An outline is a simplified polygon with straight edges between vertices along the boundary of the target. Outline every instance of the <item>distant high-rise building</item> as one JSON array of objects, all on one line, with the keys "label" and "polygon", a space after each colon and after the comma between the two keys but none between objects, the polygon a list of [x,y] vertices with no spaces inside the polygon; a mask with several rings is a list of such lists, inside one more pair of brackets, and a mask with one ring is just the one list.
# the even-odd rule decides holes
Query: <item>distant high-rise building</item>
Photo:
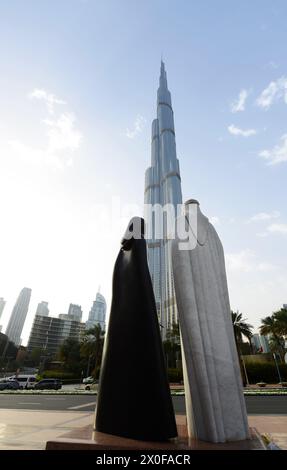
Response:
[{"label": "distant high-rise building", "polygon": [[94,301],[90,311],[88,319],[86,323],[86,329],[89,329],[98,324],[101,326],[102,330],[105,330],[106,308],[106,303],[105,299],[103,295],[99,293],[97,293],[96,298],[96,300]]},{"label": "distant high-rise building", "polygon": [[74,319],[75,320],[80,322],[82,319],[82,310],[80,305],[72,304],[69,305],[68,316]]},{"label": "distant high-rise building", "polygon": [[283,309],[287,309],[287,304],[283,304]]},{"label": "distant high-rise building", "polygon": [[20,293],[14,307],[6,330],[6,334],[12,342],[14,342],[17,346],[21,344],[21,335],[24,325],[28,311],[31,295],[31,288],[23,288]]},{"label": "distant high-rise building", "polygon": [[85,327],[84,323],[71,319],[67,314],[61,314],[60,318],[43,316],[41,315],[36,315],[33,323],[28,343],[27,349],[30,353],[34,349],[39,348],[48,354],[54,355],[58,352],[59,348],[66,338],[74,339],[79,341],[83,332]]},{"label": "distant high-rise building", "polygon": [[[152,206],[159,205],[163,207],[170,204],[174,209],[176,216],[178,207],[182,202],[181,179],[180,175],[179,162],[177,158],[175,136],[174,119],[170,91],[168,90],[167,79],[164,63],[162,61],[161,65],[160,80],[157,95],[157,117],[152,124],[151,153],[151,166],[146,170],[145,177],[145,203]],[[175,294],[171,258],[171,242],[173,241],[168,239],[168,227],[166,219],[163,222],[163,233],[161,239],[158,239],[155,232],[155,219],[152,220],[152,235],[147,241],[149,267],[154,290],[156,304],[160,325],[163,327],[161,336],[165,337],[167,330],[178,322],[177,308]]]},{"label": "distant high-rise building", "polygon": [[254,348],[254,353],[259,353],[259,352],[263,353],[267,353],[270,352],[270,348],[268,338],[265,336],[258,334],[254,334],[251,338],[251,342]]},{"label": "distant high-rise building", "polygon": [[267,337],[263,335],[260,335],[260,340],[262,348],[263,353],[269,353],[270,351],[270,347],[269,342]]},{"label": "distant high-rise building", "polygon": [[0,318],[1,318],[6,302],[4,299],[4,298],[1,297],[0,300]]},{"label": "distant high-rise building", "polygon": [[[0,320],[2,315],[6,302],[7,301],[3,300],[5,299],[1,297],[0,300]],[[2,327],[0,324],[0,332],[2,331]]]},{"label": "distant high-rise building", "polygon": [[50,315],[49,314],[48,302],[43,301],[38,304],[36,312],[36,315],[46,316]]}]

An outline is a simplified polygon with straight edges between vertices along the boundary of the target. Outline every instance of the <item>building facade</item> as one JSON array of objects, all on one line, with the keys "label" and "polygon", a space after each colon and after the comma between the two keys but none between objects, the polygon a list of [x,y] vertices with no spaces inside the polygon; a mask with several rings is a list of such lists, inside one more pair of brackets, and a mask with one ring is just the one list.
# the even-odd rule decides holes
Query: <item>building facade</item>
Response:
[{"label": "building facade", "polygon": [[1,318],[4,308],[6,304],[6,300],[5,302],[4,298],[1,297],[0,300],[0,318]]},{"label": "building facade", "polygon": [[9,337],[10,341],[14,342],[18,347],[21,343],[21,335],[24,325],[28,311],[31,296],[31,292],[32,292],[30,288],[23,288],[20,293],[17,300],[12,312],[6,331],[6,335]]},{"label": "building facade", "polygon": [[36,315],[46,316],[50,315],[49,314],[48,302],[43,301],[38,304],[36,312]]},{"label": "building facade", "polygon": [[99,324],[104,332],[106,328],[106,302],[104,296],[98,292],[96,296],[96,300],[94,301],[90,311],[89,314],[88,319],[86,323],[86,329],[88,329],[92,328],[97,324]]},{"label": "building facade", "polygon": [[253,346],[254,351],[255,355],[257,353],[268,353],[270,352],[270,348],[269,344],[268,337],[258,334],[254,334],[251,339],[251,342]]},{"label": "building facade", "polygon": [[29,352],[36,348],[41,348],[46,354],[54,355],[58,352],[59,348],[65,339],[70,338],[80,340],[82,334],[84,330],[84,324],[78,321],[68,318],[68,315],[64,318],[49,317],[40,315],[36,315],[32,327],[27,348]]},{"label": "building facade", "polygon": [[[5,299],[1,297],[0,300],[0,320],[5,306],[6,305],[6,301],[4,300]],[[2,331],[2,327],[0,324],[0,332]]]},{"label": "building facade", "polygon": [[[168,89],[166,73],[164,63],[161,62],[160,80],[157,95],[157,117],[152,124],[151,151],[151,166],[146,170],[145,179],[145,203],[152,206],[157,205],[163,206],[172,205],[177,216],[178,207],[182,202],[181,179],[180,175],[179,162],[177,158],[175,136],[174,119],[170,93]],[[178,320],[171,260],[171,242],[168,238],[169,234],[167,220],[163,220],[162,238],[158,238],[155,228],[156,223],[154,216],[149,220],[151,227],[151,231],[147,241],[149,268],[153,285],[159,321],[162,328],[162,337],[164,338],[168,329],[172,327]]]},{"label": "building facade", "polygon": [[82,310],[80,305],[72,304],[70,304],[69,307],[68,312],[68,316],[72,318],[77,321],[81,322],[82,318]]}]

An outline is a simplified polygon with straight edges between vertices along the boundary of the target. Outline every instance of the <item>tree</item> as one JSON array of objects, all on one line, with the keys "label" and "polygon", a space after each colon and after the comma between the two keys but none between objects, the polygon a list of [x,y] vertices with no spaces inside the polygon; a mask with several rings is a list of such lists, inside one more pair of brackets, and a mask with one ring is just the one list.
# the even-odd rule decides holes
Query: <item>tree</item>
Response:
[{"label": "tree", "polygon": [[102,357],[104,343],[105,333],[99,324],[96,324],[95,326],[85,332],[81,340],[80,347],[80,352],[81,356],[89,360],[89,365],[91,360],[93,361],[95,374],[100,368]]},{"label": "tree", "polygon": [[38,348],[34,348],[29,355],[29,359],[34,366],[38,366],[40,364],[41,358],[44,354],[44,349],[37,347]]},{"label": "tree", "polygon": [[265,317],[261,321],[260,333],[265,336],[269,335],[269,342],[271,351],[280,355],[281,362],[284,354],[284,336],[287,335],[287,309],[282,309],[279,311],[275,312],[270,316]]},{"label": "tree", "polygon": [[272,316],[268,316],[262,319],[261,320],[262,325],[260,327],[260,331],[261,335],[267,336],[268,335],[273,335],[274,337],[278,336],[277,324],[275,319],[273,314]]},{"label": "tree", "polygon": [[279,334],[283,336],[287,336],[287,309],[285,308],[283,308],[278,311],[273,313],[274,318],[277,325],[277,329],[278,333]]},{"label": "tree", "polygon": [[272,335],[271,334],[268,341],[271,353],[274,353],[279,355],[281,363],[283,361],[284,351],[284,346],[285,342],[284,338],[276,337],[276,338]]},{"label": "tree", "polygon": [[59,359],[65,363],[65,369],[75,372],[80,373],[82,369],[81,357],[80,350],[80,343],[78,340],[71,338],[67,338],[62,344],[59,349],[58,355]]},{"label": "tree", "polygon": [[252,331],[253,327],[252,325],[246,322],[246,319],[244,319],[242,313],[236,312],[231,311],[233,327],[237,347],[239,350],[243,340],[242,336],[249,340],[249,344],[253,335]]},{"label": "tree", "polygon": [[243,316],[239,311],[235,312],[231,311],[231,314],[235,339],[237,350],[242,379],[244,387],[246,384],[246,380],[245,373],[243,369],[243,363],[241,358],[242,352],[243,336],[248,340],[251,348],[251,339],[253,334],[252,332],[253,326],[247,323]]}]

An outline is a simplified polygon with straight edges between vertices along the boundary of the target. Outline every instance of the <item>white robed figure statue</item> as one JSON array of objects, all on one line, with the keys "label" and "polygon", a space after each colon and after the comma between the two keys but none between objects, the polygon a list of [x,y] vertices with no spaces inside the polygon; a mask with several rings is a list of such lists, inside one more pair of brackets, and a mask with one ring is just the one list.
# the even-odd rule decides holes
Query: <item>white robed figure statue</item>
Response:
[{"label": "white robed figure statue", "polygon": [[[222,442],[242,440],[250,438],[241,376],[232,323],[226,274],[223,248],[217,233],[207,217],[202,214],[199,208],[199,203],[192,199],[185,203],[185,210],[184,221],[189,232],[189,237],[194,237],[189,243],[191,249],[183,249],[182,241],[177,234],[172,244],[172,260],[175,289],[181,335],[187,417],[189,436],[211,442]],[[188,213],[193,213],[197,206],[197,233],[192,229],[193,225]]]}]

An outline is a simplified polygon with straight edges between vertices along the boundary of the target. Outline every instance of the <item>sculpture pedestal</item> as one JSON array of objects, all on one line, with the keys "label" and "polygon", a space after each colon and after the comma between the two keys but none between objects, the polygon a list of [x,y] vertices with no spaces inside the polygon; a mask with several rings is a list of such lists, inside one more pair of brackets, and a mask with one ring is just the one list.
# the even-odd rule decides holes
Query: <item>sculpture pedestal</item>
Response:
[{"label": "sculpture pedestal", "polygon": [[107,451],[121,450],[124,451],[140,451],[147,450],[156,451],[161,450],[168,451],[172,451],[213,450],[265,450],[265,446],[259,434],[255,428],[250,428],[251,439],[242,441],[215,444],[194,439],[189,439],[187,436],[186,417],[181,415],[176,417],[179,438],[166,442],[150,442],[134,440],[93,431],[92,426],[87,426],[70,432],[57,439],[47,442],[46,446],[46,450],[76,450]]}]

